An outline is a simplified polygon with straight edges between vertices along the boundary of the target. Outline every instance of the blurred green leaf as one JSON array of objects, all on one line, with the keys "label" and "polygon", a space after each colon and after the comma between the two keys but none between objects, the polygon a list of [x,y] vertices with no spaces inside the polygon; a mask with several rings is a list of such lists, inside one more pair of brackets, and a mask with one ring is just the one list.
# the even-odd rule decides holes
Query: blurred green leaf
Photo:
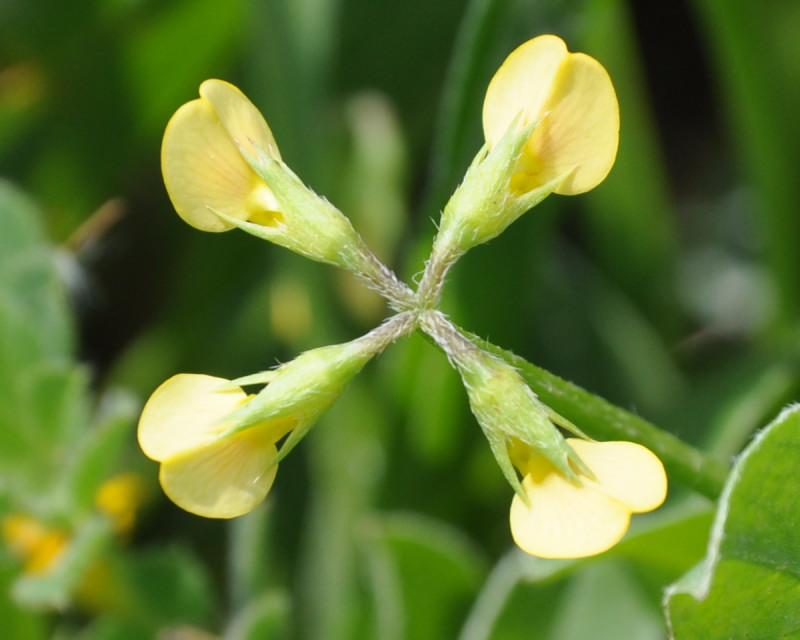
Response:
[{"label": "blurred green leaf", "polygon": [[796,92],[784,90],[788,86],[795,86],[800,78],[800,48],[796,46],[796,39],[787,35],[800,29],[800,6],[792,0],[778,0],[770,3],[768,9],[746,0],[694,0],[693,4],[704,32],[704,41],[712,56],[712,61],[724,111],[729,120],[729,134],[736,149],[744,183],[757,189],[760,201],[749,213],[761,236],[757,250],[771,270],[779,291],[779,319],[785,327],[787,321],[795,322],[800,314],[800,299],[797,295],[800,279],[797,247],[800,240],[800,218],[796,215],[800,202],[800,185],[795,178],[796,160],[800,151],[800,127],[797,116],[800,106],[800,97]]},{"label": "blurred green leaf", "polygon": [[19,381],[19,387],[22,405],[27,408],[25,421],[22,426],[28,430],[32,443],[40,445],[45,442],[53,449],[58,449],[57,454],[62,461],[68,454],[67,448],[81,438],[90,420],[87,394],[88,388],[88,372],[82,367],[57,363],[51,364],[44,361],[35,364],[21,374]]},{"label": "blurred green leaf", "polygon": [[54,249],[46,242],[41,226],[40,213],[26,195],[0,179],[0,377],[5,382],[0,387],[0,460],[7,483],[21,483],[31,502],[44,502],[53,497],[53,487],[47,485],[70,454],[70,444],[80,437],[88,418],[85,394],[88,382],[85,372],[70,361],[73,339],[72,320],[63,285],[59,278]]},{"label": "blurred green leaf", "polygon": [[[755,432],[762,425],[782,406],[796,396],[799,383],[797,365],[782,358],[776,361],[771,357],[766,362],[760,357],[755,363],[742,359],[736,369],[732,367],[733,379],[728,381],[724,393],[723,404],[717,411],[708,427],[708,432],[706,450],[720,458],[734,456],[739,453]],[[704,396],[709,397],[710,389],[703,389]],[[715,382],[726,379],[718,376]]]},{"label": "blurred green leaf", "polygon": [[457,530],[438,521],[413,514],[396,513],[375,517],[370,521],[368,542],[364,550],[373,584],[377,622],[377,637],[413,640],[452,637],[459,621],[476,592],[486,572],[485,560],[471,542]]},{"label": "blurred green leaf", "polygon": [[127,443],[135,422],[136,413],[140,407],[140,403],[127,394],[120,392],[109,392],[101,398],[100,411],[91,429],[86,432],[70,464],[69,479],[69,495],[78,509],[88,509],[94,504],[97,488],[111,475],[119,461],[123,448]]},{"label": "blurred green leaf", "polygon": [[490,55],[500,34],[498,23],[509,3],[502,0],[470,0],[461,21],[449,62],[438,113],[436,133],[430,166],[430,185],[427,200],[422,211],[427,214],[441,207],[449,191],[457,185],[462,171],[466,170],[471,158],[480,147],[481,142],[478,137],[479,125],[479,109],[490,73]]},{"label": "blurred green leaf", "polygon": [[513,549],[499,560],[488,577],[466,620],[459,636],[459,640],[511,640],[519,638],[534,640],[545,640],[548,636],[548,631],[557,613],[559,599],[564,590],[564,581],[547,579],[540,581],[526,574],[530,563],[540,564],[541,559],[528,557],[520,549]]},{"label": "blurred green leaf", "polygon": [[227,1],[223,11],[215,0],[182,0],[158,5],[158,10],[129,33],[123,48],[124,79],[129,84],[134,112],[138,114],[141,131],[145,133],[160,132],[166,124],[168,118],[181,104],[198,97],[197,92],[200,83],[207,78],[224,75],[237,50],[237,38],[245,19],[245,3],[241,0]]},{"label": "blurred green leaf", "polygon": [[617,92],[621,115],[619,153],[611,174],[599,187],[586,195],[581,205],[587,212],[586,220],[591,239],[591,250],[596,259],[625,293],[642,303],[650,321],[658,320],[660,327],[672,327],[677,310],[671,302],[674,293],[671,289],[672,265],[677,256],[677,237],[668,188],[668,179],[664,159],[647,94],[629,4],[621,0],[589,0],[584,3],[585,20],[580,23],[574,48],[596,57],[607,68]]},{"label": "blurred green leaf", "polygon": [[36,612],[23,609],[15,605],[10,597],[12,585],[17,576],[17,568],[7,561],[0,550],[0,637],[4,638],[26,640],[44,640],[48,637],[46,620]]},{"label": "blurred green leaf", "polygon": [[356,379],[303,443],[309,454],[309,467],[312,489],[308,516],[307,537],[304,541],[302,598],[298,598],[298,606],[304,611],[300,632],[303,636],[323,640],[358,640],[364,627],[369,616],[369,608],[360,588],[359,551],[364,543],[361,527],[371,508],[378,482],[385,469],[386,453],[379,435],[385,433],[386,421],[377,396],[369,392],[369,384],[361,377]]},{"label": "blurred green leaf", "polygon": [[[0,369],[3,379],[11,379],[12,368],[43,358],[63,358],[70,354],[73,344],[73,328],[64,288],[58,276],[54,251],[46,241],[42,229],[40,212],[27,196],[7,182],[0,178],[0,299],[3,315],[12,315],[11,322],[25,322],[27,336],[22,341],[27,347],[18,347],[18,354],[13,354],[6,350],[15,346],[9,335],[0,344],[4,349],[0,354]],[[0,327],[5,327],[8,321],[0,322]]]},{"label": "blurred green leaf", "polygon": [[291,605],[290,599],[285,592],[268,591],[250,602],[234,615],[222,638],[226,640],[277,640],[289,637]]},{"label": "blurred green leaf", "polygon": [[680,398],[685,385],[685,381],[675,361],[674,355],[660,333],[658,324],[644,314],[618,284],[604,275],[602,271],[578,254],[572,257],[573,278],[569,293],[564,296],[569,299],[573,313],[584,315],[589,324],[589,328],[596,334],[599,345],[607,354],[606,374],[613,367],[621,381],[629,402],[640,408],[644,412],[662,414]]},{"label": "blurred green leaf", "polygon": [[[413,337],[404,343],[403,362],[395,358],[393,371],[401,385],[399,391],[405,412],[410,447],[421,456],[431,462],[443,463],[458,452],[457,444],[463,424],[460,408],[465,406],[465,398],[458,377],[441,354],[431,349],[417,337]],[[433,404],[430,398],[437,398]]]},{"label": "blurred green leaf", "polygon": [[634,574],[621,563],[604,562],[591,565],[574,576],[563,593],[549,637],[560,640],[617,640],[621,638],[634,638],[638,640],[660,640],[663,636],[663,621],[656,605],[648,600]]},{"label": "blurred green leaf", "polygon": [[11,401],[4,404],[0,410],[0,422],[4,425],[0,432],[0,463],[6,484],[15,494],[16,507],[66,516],[73,505],[73,497],[70,493],[71,486],[64,482],[66,470],[70,465],[89,422],[86,375],[84,370],[70,365],[41,363],[28,369],[17,375],[16,393]]},{"label": "blurred green leaf", "polygon": [[134,623],[152,632],[163,627],[185,624],[196,624],[202,627],[210,624],[216,613],[214,603],[217,597],[205,568],[193,554],[183,547],[176,546],[171,548],[153,548],[121,556],[119,586],[126,595],[123,612],[129,623]]},{"label": "blurred green leaf", "polygon": [[334,150],[329,144],[330,134],[322,125],[330,99],[332,66],[336,60],[337,28],[342,26],[339,17],[341,0],[300,0],[289,3],[278,0],[263,0],[249,4],[248,27],[242,33],[247,63],[246,78],[254,90],[247,94],[261,108],[275,135],[278,145],[297,175],[315,189],[322,190],[320,167],[326,162],[336,163],[342,160],[325,153],[322,149]]},{"label": "blurred green leaf", "polygon": [[796,502],[796,470],[800,461],[800,407],[796,405],[785,410],[767,427],[759,433],[737,461],[720,501],[706,559],[669,588],[665,604],[673,635],[678,640],[713,640],[733,637],[800,638],[800,558],[797,552],[797,532],[800,528],[800,514]]},{"label": "blurred green leaf", "polygon": [[230,599],[233,607],[237,609],[247,609],[251,602],[264,596],[275,581],[274,534],[274,502],[269,499],[245,516],[231,520],[229,527],[229,545]]},{"label": "blurred green leaf", "polygon": [[347,216],[378,258],[390,265],[396,253],[399,242],[405,234],[406,214],[405,196],[407,163],[405,143],[394,107],[382,93],[364,92],[350,99],[345,106],[345,120],[349,139],[348,152],[342,165],[338,193],[331,194],[332,198]]}]

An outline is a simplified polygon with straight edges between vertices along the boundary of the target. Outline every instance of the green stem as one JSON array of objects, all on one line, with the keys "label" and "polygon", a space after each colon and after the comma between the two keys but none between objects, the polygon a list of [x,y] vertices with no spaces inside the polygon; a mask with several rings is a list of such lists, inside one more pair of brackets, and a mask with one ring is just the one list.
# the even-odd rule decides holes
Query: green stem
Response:
[{"label": "green stem", "polygon": [[653,451],[662,461],[671,478],[712,499],[719,498],[730,468],[717,459],[708,456],[669,433],[658,428],[640,417],[614,405],[504,349],[459,328],[463,335],[478,347],[497,356],[516,368],[542,402],[559,414],[578,425],[588,435],[599,440],[620,439],[639,443]]}]

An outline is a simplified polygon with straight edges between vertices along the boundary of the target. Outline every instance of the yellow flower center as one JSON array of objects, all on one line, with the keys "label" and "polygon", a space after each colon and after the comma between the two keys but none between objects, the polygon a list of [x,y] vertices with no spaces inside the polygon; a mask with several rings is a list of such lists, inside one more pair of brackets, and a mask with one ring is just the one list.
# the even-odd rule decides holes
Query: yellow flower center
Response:
[{"label": "yellow flower center", "polygon": [[263,183],[260,179],[257,179],[257,184],[251,192],[246,201],[244,206],[248,214],[248,221],[264,226],[273,227],[286,225],[283,215],[279,210],[279,204],[273,193]]}]

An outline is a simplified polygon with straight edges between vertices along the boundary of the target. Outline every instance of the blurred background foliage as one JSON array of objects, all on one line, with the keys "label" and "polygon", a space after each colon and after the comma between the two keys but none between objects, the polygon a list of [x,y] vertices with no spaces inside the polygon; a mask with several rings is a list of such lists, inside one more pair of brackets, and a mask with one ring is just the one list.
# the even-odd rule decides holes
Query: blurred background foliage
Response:
[{"label": "blurred background foliage", "polygon": [[704,556],[711,506],[675,484],[667,508],[637,522],[629,539],[601,558],[573,563],[543,563],[512,549],[507,520],[511,493],[491,456],[455,374],[442,356],[419,336],[409,337],[372,363],[303,444],[283,464],[265,506],[233,522],[206,521],[179,511],[159,493],[155,467],[135,447],[135,420],[143,401],[161,381],[180,370],[235,378],[270,366],[308,348],[354,338],[381,321],[384,305],[346,275],[238,233],[198,234],[175,216],[159,176],[159,143],[167,119],[209,76],[232,80],[262,109],[291,168],[343,210],[378,255],[408,280],[421,273],[438,214],[482,142],[480,116],[484,90],[495,69],[515,46],[538,34],[553,32],[605,64],[618,90],[622,120],[620,155],[611,176],[590,195],[550,198],[495,241],[472,251],[453,271],[442,306],[460,325],[634,412],[726,461],[797,392],[800,325],[800,183],[794,175],[800,153],[800,6],[792,0],[690,0],[646,4],[617,0],[455,0],[391,2],[368,0],[76,0],[0,0],[0,507],[5,545],[0,556],[0,635],[5,638],[162,638],[461,639],[665,637],[661,590]]}]

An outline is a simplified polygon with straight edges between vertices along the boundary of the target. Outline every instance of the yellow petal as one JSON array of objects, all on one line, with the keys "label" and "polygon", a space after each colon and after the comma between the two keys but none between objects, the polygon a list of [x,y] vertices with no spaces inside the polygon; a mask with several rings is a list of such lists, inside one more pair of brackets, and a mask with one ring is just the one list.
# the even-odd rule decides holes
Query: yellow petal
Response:
[{"label": "yellow petal", "polygon": [[212,209],[218,210],[238,219],[248,219],[247,202],[259,180],[220,121],[210,103],[202,98],[190,102],[179,108],[167,124],[162,143],[161,159],[164,182],[173,205],[180,217],[189,224],[201,230],[217,232],[225,231],[234,227],[214,214]]},{"label": "yellow petal", "polygon": [[196,374],[179,374],[169,379],[156,389],[145,405],[138,424],[138,440],[143,452],[152,459],[162,461],[171,456],[209,442],[225,429],[226,425],[216,423],[241,405],[248,398],[244,391],[237,387],[221,390],[228,380],[211,376]]},{"label": "yellow petal", "polygon": [[533,133],[523,153],[523,157],[530,155],[540,160],[545,165],[537,180],[537,186],[574,170],[556,190],[556,194],[571,195],[582,193],[593,188],[606,177],[614,163],[618,147],[619,127],[619,111],[617,99],[610,77],[601,64],[585,54],[575,53],[565,58],[556,74],[551,91],[544,106],[543,120]]},{"label": "yellow petal", "polygon": [[579,487],[569,482],[550,463],[543,461],[547,468],[543,472],[525,476],[522,487],[529,500],[529,506],[516,493],[513,499],[510,514],[511,531],[516,544],[526,552],[543,558],[576,558],[596,555],[610,548],[620,540],[628,528],[631,512],[623,503],[598,491],[590,484]]},{"label": "yellow petal", "polygon": [[162,463],[159,477],[163,490],[170,499],[183,509],[201,516],[215,518],[232,518],[249,512],[264,500],[272,485],[277,471],[277,464],[270,467],[277,454],[277,449],[268,432],[255,427],[234,435],[169,458]]},{"label": "yellow petal", "polygon": [[568,54],[566,46],[560,38],[552,35],[543,35],[526,42],[511,53],[501,66],[492,79],[487,90],[483,108],[483,123],[485,136],[490,148],[502,138],[514,118],[521,112],[524,118],[519,124],[525,124],[539,119],[557,73],[564,59]]},{"label": "yellow petal", "polygon": [[218,80],[209,80],[200,85],[201,98],[183,105],[171,118],[166,128],[162,144],[162,170],[168,193],[177,212],[187,223],[201,230],[220,232],[234,227],[213,212],[219,211],[237,219],[273,224],[280,216],[278,203],[271,191],[255,173],[242,155],[239,145],[256,157],[255,145],[279,160],[280,156],[266,121],[248,99],[234,86]]},{"label": "yellow petal", "polygon": [[536,37],[519,47],[507,58],[490,83],[484,104],[483,119],[485,136],[490,148],[500,140],[515,117],[523,113],[521,124],[540,121],[526,145],[511,186],[514,191],[523,193],[563,176],[568,176],[555,192],[570,196],[590,190],[605,178],[613,165],[618,147],[619,111],[615,92],[608,74],[599,62],[584,54],[568,52],[562,40],[552,35]]},{"label": "yellow petal", "polygon": [[[636,443],[622,441],[614,442],[591,442],[571,437],[568,442],[578,455],[595,474],[597,491],[601,491],[625,504],[634,512],[652,511],[663,503],[667,492],[667,480],[663,465],[659,459],[648,449]],[[583,480],[585,484],[595,484],[588,480]]]},{"label": "yellow petal", "polygon": [[259,148],[277,160],[281,158],[272,133],[264,118],[260,112],[240,90],[232,84],[216,79],[211,79],[203,82],[200,87],[199,92],[202,98],[208,101],[230,137],[239,145],[246,149],[253,157],[257,157]]}]

